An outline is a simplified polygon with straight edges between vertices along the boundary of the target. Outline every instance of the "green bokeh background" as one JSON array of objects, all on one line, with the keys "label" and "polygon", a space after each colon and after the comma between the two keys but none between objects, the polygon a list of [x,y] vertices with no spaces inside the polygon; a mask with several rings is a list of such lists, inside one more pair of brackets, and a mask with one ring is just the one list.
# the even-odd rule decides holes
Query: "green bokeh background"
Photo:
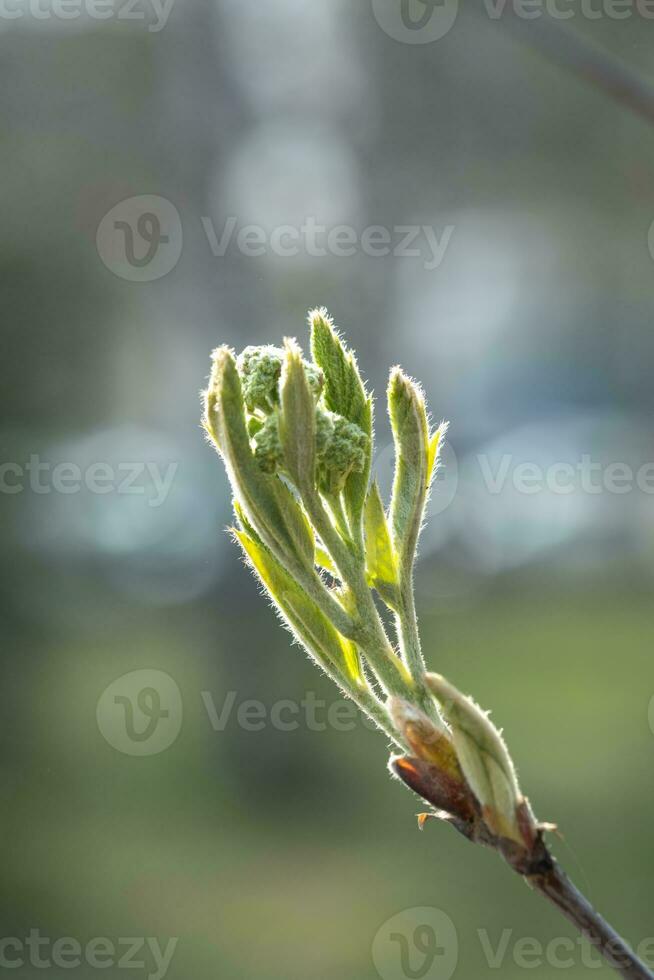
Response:
[{"label": "green bokeh background", "polygon": [[[126,937],[178,938],[168,980],[366,980],[376,978],[372,941],[386,921],[406,909],[436,907],[452,918],[460,942],[456,977],[603,977],[575,952],[573,967],[520,967],[511,954],[517,939],[574,936],[573,930],[496,860],[436,822],[416,830],[417,801],[388,775],[385,739],[359,724],[351,730],[246,731],[233,713],[222,731],[213,730],[201,694],[263,702],[338,697],[276,622],[222,530],[231,518],[225,476],[198,429],[198,396],[213,345],[276,341],[285,332],[303,338],[305,310],[325,302],[346,330],[377,393],[383,392],[388,365],[400,361],[424,382],[435,417],[450,416],[460,478],[453,505],[434,517],[418,569],[418,607],[429,664],[479,700],[503,728],[538,817],[560,825],[556,854],[601,911],[635,944],[654,934],[652,581],[654,548],[652,496],[577,497],[577,522],[534,497],[515,510],[470,496],[464,461],[502,437],[518,461],[542,424],[563,440],[590,417],[589,441],[576,436],[575,455],[594,451],[597,432],[632,433],[628,459],[652,459],[653,263],[646,240],[654,212],[651,127],[465,6],[452,33],[435,44],[406,46],[383,34],[368,4],[267,2],[264,11],[221,0],[178,0],[164,31],[150,34],[142,23],[3,22],[3,216],[0,255],[6,298],[0,371],[5,402],[1,461],[173,462],[178,466],[171,496],[155,510],[142,497],[3,493],[2,783],[3,787],[2,937]],[[199,219],[211,214],[218,228],[229,214],[269,227],[310,214],[354,224],[454,223],[451,251],[435,272],[407,259],[211,256]],[[95,229],[110,207],[138,193],[162,195],[183,215],[184,251],[171,275],[148,285],[124,281],[104,267],[95,249]],[[142,667],[167,672],[180,688],[184,712],[180,735],[163,753],[135,759],[106,743],[95,722],[98,699],[114,679]],[[651,22],[577,19],[572,26],[645,75],[653,72]],[[28,962],[12,976],[148,976],[149,970],[39,970]],[[483,956],[480,929],[495,943],[512,929],[506,960],[494,971]],[[389,440],[382,404],[377,400],[382,446]],[[385,980],[405,977],[390,963]],[[615,442],[600,451],[621,460]]]}]

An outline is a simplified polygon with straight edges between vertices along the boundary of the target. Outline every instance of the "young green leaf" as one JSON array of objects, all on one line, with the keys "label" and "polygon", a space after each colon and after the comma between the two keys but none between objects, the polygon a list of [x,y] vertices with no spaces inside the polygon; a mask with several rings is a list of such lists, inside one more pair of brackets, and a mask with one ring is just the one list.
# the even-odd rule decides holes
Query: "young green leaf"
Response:
[{"label": "young green leaf", "polygon": [[356,527],[360,522],[369,482],[372,451],[372,401],[368,396],[359,373],[353,352],[345,348],[325,308],[312,311],[309,315],[311,330],[311,348],[314,361],[324,372],[324,401],[327,408],[359,427],[367,437],[367,446],[365,464],[360,472],[353,472],[348,476],[344,491],[345,504],[352,523]]},{"label": "young green leaf", "polygon": [[365,427],[367,395],[359,373],[353,352],[345,348],[326,310],[323,308],[312,311],[309,315],[311,330],[311,349],[315,363],[322,369],[324,376],[324,395],[326,407],[331,411],[343,416],[358,425],[369,435],[369,429]]},{"label": "young green leaf", "polygon": [[444,420],[431,436],[429,442],[427,469],[427,475],[428,483],[432,483],[440,451],[449,427],[449,423]]},{"label": "young green leaf", "polygon": [[233,502],[234,512],[241,530],[242,530],[259,545],[263,546],[261,539],[249,521],[242,506],[238,500],[234,498]]},{"label": "young green leaf", "polygon": [[374,481],[366,497],[364,516],[366,563],[366,572],[369,583],[383,594],[392,593],[397,585],[397,568],[388,525],[378,485]]},{"label": "young green leaf", "polygon": [[280,426],[286,469],[295,486],[302,492],[313,489],[316,465],[316,425],[315,420],[316,410],[314,397],[308,383],[301,351],[294,341],[287,340],[281,384],[281,400],[282,408]]},{"label": "young green leaf", "polygon": [[399,561],[401,578],[405,580],[410,576],[415,555],[427,496],[429,475],[428,471],[430,452],[428,423],[424,397],[420,388],[399,369],[395,368],[391,373],[388,390],[388,408],[395,443],[396,461],[390,513],[394,549]]},{"label": "young green leaf", "polygon": [[340,576],[337,568],[328,552],[319,546],[316,546],[315,555],[315,561],[318,566],[328,572],[335,578],[339,578]]},{"label": "young green leaf", "polygon": [[356,646],[341,636],[327,618],[294,579],[275,559],[268,549],[243,531],[235,530],[235,535],[250,563],[294,634],[312,656],[327,669],[334,671],[351,687],[365,687],[365,682]]}]

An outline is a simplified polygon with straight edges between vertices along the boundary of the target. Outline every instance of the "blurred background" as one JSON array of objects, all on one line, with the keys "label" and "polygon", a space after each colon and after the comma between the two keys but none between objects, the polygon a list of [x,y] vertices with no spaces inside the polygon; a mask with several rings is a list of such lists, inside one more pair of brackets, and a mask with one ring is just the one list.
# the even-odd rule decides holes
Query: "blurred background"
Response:
[{"label": "blurred background", "polygon": [[[423,382],[434,417],[452,423],[422,543],[416,590],[429,664],[478,698],[505,731],[538,816],[558,823],[565,837],[554,848],[581,888],[635,945],[652,936],[654,722],[651,594],[654,583],[653,286],[654,132],[647,121],[539,52],[537,20],[522,23],[520,36],[484,5],[284,0],[137,0],[11,0],[0,13],[3,171],[0,257],[6,302],[0,372],[6,408],[0,436],[3,590],[1,778],[4,790],[0,970],[19,978],[52,975],[249,980],[372,978],[522,977],[524,940],[534,937],[547,952],[528,961],[535,977],[608,975],[580,946],[546,946],[576,933],[504,867],[439,824],[416,831],[417,800],[387,776],[385,739],[356,721],[279,625],[224,532],[231,519],[226,476],[199,429],[200,399],[212,347],[307,339],[306,311],[324,303],[347,334],[377,399],[376,473],[387,489],[392,464],[383,396],[389,366],[398,362]],[[602,47],[645,79],[654,73],[651,23],[634,5],[620,18],[599,1],[557,24]],[[421,955],[416,930],[432,922],[443,953]]]}]

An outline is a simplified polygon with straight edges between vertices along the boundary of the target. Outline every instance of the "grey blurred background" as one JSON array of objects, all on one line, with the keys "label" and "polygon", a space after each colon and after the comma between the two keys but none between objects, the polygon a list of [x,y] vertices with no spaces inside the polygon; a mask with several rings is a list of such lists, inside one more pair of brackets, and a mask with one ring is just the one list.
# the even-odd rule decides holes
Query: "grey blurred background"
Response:
[{"label": "grey blurred background", "polygon": [[[306,311],[324,303],[345,331],[377,396],[377,474],[387,488],[391,466],[383,394],[389,366],[398,362],[423,382],[434,417],[452,422],[422,547],[416,589],[429,664],[478,698],[505,730],[538,816],[561,825],[557,854],[600,909],[637,945],[654,935],[652,914],[654,724],[651,593],[654,580],[653,309],[654,132],[647,122],[538,52],[524,23],[521,40],[480,4],[465,3],[441,37],[420,36],[457,9],[409,6],[412,30],[390,2],[178,0],[171,5],[7,0],[0,16],[3,169],[0,256],[6,301],[2,352],[1,509],[4,553],[1,772],[4,790],[0,975],[122,977],[127,936],[152,941],[133,955],[132,976],[233,980],[462,978],[526,973],[518,942],[532,937],[548,949],[528,971],[535,977],[603,975],[578,945],[554,954],[548,942],[576,935],[502,866],[440,825],[416,832],[416,800],[387,777],[385,740],[359,723],[337,721],[337,695],[281,630],[223,530],[231,522],[227,479],[199,430],[199,398],[213,346],[276,342],[286,333],[306,344]],[[576,5],[565,27],[599,44],[645,78],[654,75],[653,23],[634,7],[620,20],[597,0],[594,20]],[[433,915],[445,954],[429,957],[410,946]],[[410,970],[385,937],[400,912],[412,959]],[[153,939],[172,957],[157,969]],[[484,951],[505,941],[500,965]]]}]

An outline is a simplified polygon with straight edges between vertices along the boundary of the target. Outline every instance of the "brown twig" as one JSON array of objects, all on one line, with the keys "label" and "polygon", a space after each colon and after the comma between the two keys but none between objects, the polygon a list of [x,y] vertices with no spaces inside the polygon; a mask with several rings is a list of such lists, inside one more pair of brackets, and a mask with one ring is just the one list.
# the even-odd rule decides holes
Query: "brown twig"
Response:
[{"label": "brown twig", "polygon": [[420,814],[419,825],[423,827],[428,817],[435,817],[448,823],[473,843],[484,845],[497,851],[515,872],[522,876],[532,889],[541,893],[564,915],[601,954],[612,968],[627,980],[654,980],[654,975],[619,935],[595,910],[562,870],[545,844],[544,834],[552,825],[536,824],[527,800],[523,800],[518,809],[518,818],[522,839],[518,840],[497,836],[488,826],[485,813],[471,793],[456,783],[435,764],[416,757],[399,757],[391,759],[390,770],[433,808],[429,814]]},{"label": "brown twig", "polygon": [[530,885],[550,900],[568,920],[574,924],[591,944],[596,947],[611,967],[627,980],[652,980],[653,974],[611,926],[594,909],[583,895],[570,880],[545,847],[549,867],[536,874],[525,878]]},{"label": "brown twig", "polygon": [[510,13],[508,7],[500,23],[519,41],[526,43],[549,61],[559,65],[580,78],[590,83],[649,122],[654,124],[654,86],[640,74],[604,48],[582,36],[576,31],[558,23],[545,14],[537,19],[524,20]]}]

